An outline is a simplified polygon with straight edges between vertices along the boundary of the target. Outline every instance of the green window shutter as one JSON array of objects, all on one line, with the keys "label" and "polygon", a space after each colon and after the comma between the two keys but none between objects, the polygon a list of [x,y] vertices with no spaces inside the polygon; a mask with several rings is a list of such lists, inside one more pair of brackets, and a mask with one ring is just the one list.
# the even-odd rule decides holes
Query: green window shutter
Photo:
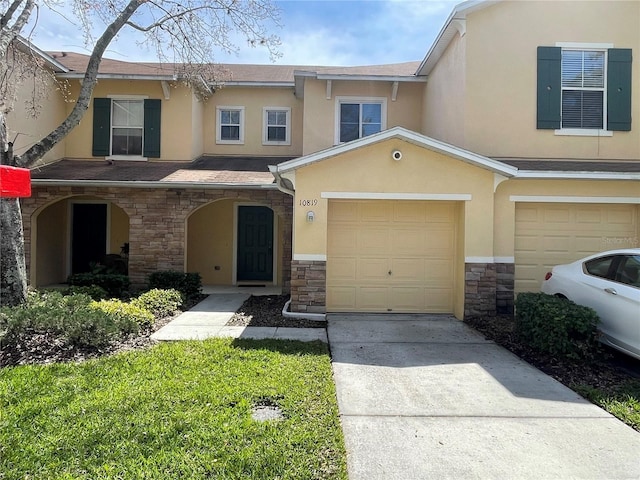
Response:
[{"label": "green window shutter", "polygon": [[162,155],[160,153],[161,133],[160,127],[161,123],[161,100],[157,99],[146,99],[144,102],[144,141],[143,156],[150,158],[158,158]]},{"label": "green window shutter", "polygon": [[631,131],[631,103],[632,53],[632,49],[608,49],[607,94],[607,104],[608,108],[607,117],[607,129],[611,131]]},{"label": "green window shutter", "polygon": [[561,48],[557,47],[538,47],[537,52],[537,129],[559,129],[561,122]]},{"label": "green window shutter", "polygon": [[95,156],[106,156],[110,155],[110,140],[111,106],[111,100],[107,98],[94,98],[93,105],[93,132],[92,155]]}]

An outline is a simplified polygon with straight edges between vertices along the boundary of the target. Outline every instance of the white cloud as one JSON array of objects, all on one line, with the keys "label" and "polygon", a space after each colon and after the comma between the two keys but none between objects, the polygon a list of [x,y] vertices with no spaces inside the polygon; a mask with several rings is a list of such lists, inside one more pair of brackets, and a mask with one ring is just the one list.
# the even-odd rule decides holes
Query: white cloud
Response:
[{"label": "white cloud", "polygon": [[[274,32],[280,36],[282,44],[280,49],[283,55],[277,64],[308,65],[353,65],[391,63],[422,59],[451,11],[457,0],[421,1],[403,0],[333,2],[324,1],[282,2],[284,29]],[[42,49],[52,51],[64,50],[88,53],[80,28],[72,23],[73,16],[68,9],[62,11],[62,16],[42,8],[32,40]],[[136,43],[140,37],[129,28],[122,31],[106,53],[107,57],[130,61],[157,61],[155,52],[142,49]],[[247,46],[242,36],[234,39],[239,51],[238,55],[219,51],[214,60],[221,63],[270,63],[268,52],[263,48]]]}]

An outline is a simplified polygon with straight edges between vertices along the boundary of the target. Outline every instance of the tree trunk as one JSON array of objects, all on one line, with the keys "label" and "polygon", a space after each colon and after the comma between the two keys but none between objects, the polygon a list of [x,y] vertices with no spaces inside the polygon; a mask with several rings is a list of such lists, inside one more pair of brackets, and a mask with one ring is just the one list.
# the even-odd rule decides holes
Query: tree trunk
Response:
[{"label": "tree trunk", "polygon": [[1,198],[0,204],[0,306],[16,306],[26,301],[27,285],[27,280],[24,250],[22,217],[19,200],[15,198]]},{"label": "tree trunk", "polygon": [[[0,306],[17,306],[26,300],[27,287],[26,266],[24,253],[23,226],[20,204],[18,198],[0,198]],[[8,148],[6,123],[4,114],[0,112],[0,160],[0,164],[13,165],[12,148]]]}]

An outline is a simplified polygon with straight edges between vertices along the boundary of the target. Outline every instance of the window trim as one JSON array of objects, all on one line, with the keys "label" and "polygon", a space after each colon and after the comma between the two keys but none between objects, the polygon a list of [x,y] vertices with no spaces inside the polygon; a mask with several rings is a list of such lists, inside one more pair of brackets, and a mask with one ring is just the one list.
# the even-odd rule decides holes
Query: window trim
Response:
[{"label": "window trim", "polygon": [[[380,131],[383,131],[387,129],[387,97],[373,97],[351,96],[335,96],[334,135],[334,145],[339,145],[346,142],[340,142],[340,105],[343,103],[356,103],[361,105],[366,103],[373,104],[381,104],[381,127]],[[358,139],[363,138],[361,135]]]},{"label": "window trim", "polygon": [[[150,98],[148,95],[108,95],[104,98],[111,100],[110,104],[111,114],[109,121],[109,150],[110,154],[104,158],[106,160],[144,161],[148,161],[148,158],[144,154],[145,131],[144,122],[144,101]],[[114,101],[118,101],[121,100],[132,100],[141,101],[143,105],[143,115],[142,138],[142,155],[112,155],[113,147],[113,131],[114,127],[113,122],[113,109]]]},{"label": "window trim", "polygon": [[[244,144],[244,134],[245,112],[245,106],[216,106],[216,144],[223,144],[240,145]],[[232,140],[222,139],[221,132],[222,123],[221,120],[221,115],[223,111],[239,111],[239,136],[238,140]]]},{"label": "window trim", "polygon": [[[291,145],[291,107],[263,107],[263,130],[262,143],[263,145],[286,146]],[[268,112],[286,112],[285,137],[285,141],[272,141],[268,139]]]},{"label": "window trim", "polygon": [[[562,128],[562,105],[561,108],[561,127],[554,130],[554,134],[558,136],[579,136],[602,137],[612,137],[614,132],[608,129],[607,120],[608,106],[607,102],[608,84],[608,50],[616,47],[613,43],[591,43],[569,42],[556,42],[555,46],[561,48],[561,51],[571,50],[576,51],[600,51],[604,52],[604,75],[602,93],[603,91],[603,128],[599,129],[581,128]],[[565,88],[560,86],[562,92]],[[593,89],[599,92],[600,89]]]}]

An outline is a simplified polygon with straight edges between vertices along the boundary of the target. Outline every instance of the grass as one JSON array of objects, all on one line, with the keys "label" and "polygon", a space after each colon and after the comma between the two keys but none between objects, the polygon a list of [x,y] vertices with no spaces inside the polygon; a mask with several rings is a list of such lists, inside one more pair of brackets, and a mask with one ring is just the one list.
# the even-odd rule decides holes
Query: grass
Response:
[{"label": "grass", "polygon": [[[346,479],[346,461],[327,346],[318,342],[311,343],[259,340],[214,339],[201,342],[162,343],[151,349],[125,353],[77,364],[32,365],[0,369],[0,479],[154,479],[158,478],[273,479]],[[265,399],[278,405],[284,413],[284,419],[262,422],[251,419],[252,407]]]},{"label": "grass", "polygon": [[614,388],[601,388],[583,385],[573,386],[575,391],[593,403],[599,406],[636,430],[640,431],[640,380],[634,379],[626,382]]}]

